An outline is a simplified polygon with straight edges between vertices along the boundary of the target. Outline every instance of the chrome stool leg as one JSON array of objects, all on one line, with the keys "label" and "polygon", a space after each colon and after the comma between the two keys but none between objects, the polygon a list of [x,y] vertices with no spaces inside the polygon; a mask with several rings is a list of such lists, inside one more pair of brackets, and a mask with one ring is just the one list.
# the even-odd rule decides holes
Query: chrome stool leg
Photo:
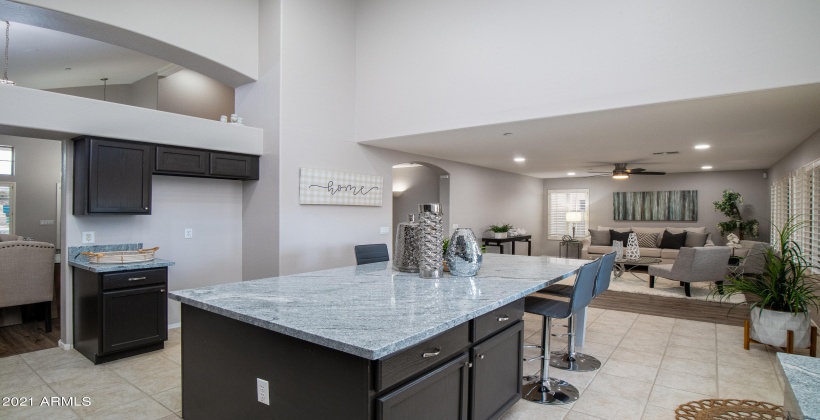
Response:
[{"label": "chrome stool leg", "polygon": [[568,344],[566,352],[560,351],[552,352],[550,358],[549,365],[556,368],[566,370],[583,372],[584,371],[593,371],[601,368],[601,362],[594,357],[586,354],[575,351],[575,329],[576,327],[575,316],[574,314],[568,318]]},{"label": "chrome stool leg", "polygon": [[550,329],[551,317],[543,317],[542,324],[542,359],[541,376],[537,382],[524,385],[523,390],[523,398],[529,401],[541,404],[554,405],[571,403],[577,400],[579,396],[579,391],[573,386],[565,381],[558,379],[549,377],[549,363],[547,356],[549,351],[550,337]]}]

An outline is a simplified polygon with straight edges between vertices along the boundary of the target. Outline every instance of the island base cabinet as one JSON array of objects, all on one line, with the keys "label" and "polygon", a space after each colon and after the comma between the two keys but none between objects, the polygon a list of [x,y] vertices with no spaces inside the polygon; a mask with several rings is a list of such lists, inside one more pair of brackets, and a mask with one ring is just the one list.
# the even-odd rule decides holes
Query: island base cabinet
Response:
[{"label": "island base cabinet", "polygon": [[466,353],[404,386],[399,389],[377,399],[377,420],[415,420],[419,419],[442,420],[467,420],[467,391],[469,367],[468,356]]},{"label": "island base cabinet", "polygon": [[470,418],[476,420],[497,419],[521,398],[523,370],[523,335],[524,321],[519,321],[514,325],[475,346],[471,350],[472,370],[471,368]]}]

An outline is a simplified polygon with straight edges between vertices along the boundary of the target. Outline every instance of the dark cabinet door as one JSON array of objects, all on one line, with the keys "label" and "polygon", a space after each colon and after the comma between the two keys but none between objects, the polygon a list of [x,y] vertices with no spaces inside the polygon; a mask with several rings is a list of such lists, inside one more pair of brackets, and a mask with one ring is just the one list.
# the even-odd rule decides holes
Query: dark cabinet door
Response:
[{"label": "dark cabinet door", "polygon": [[471,420],[498,419],[504,412],[521,398],[523,369],[523,320],[499,333],[493,337],[471,348],[471,359],[473,364],[470,399]]},{"label": "dark cabinet door", "polygon": [[151,196],[151,147],[145,144],[113,141],[97,139],[90,139],[88,171],[87,209],[88,213],[113,213],[150,214]]},{"label": "dark cabinet door", "polygon": [[209,153],[204,150],[156,146],[155,173],[160,174],[202,176],[207,176],[209,172]]},{"label": "dark cabinet door", "polygon": [[165,285],[152,286],[124,289],[102,293],[102,340],[101,353],[104,354],[164,341],[167,339],[167,301]]},{"label": "dark cabinet door", "polygon": [[466,353],[400,388],[377,399],[377,419],[384,420],[416,420],[421,419],[438,420],[467,420],[467,389],[469,372],[468,363],[468,356]]},{"label": "dark cabinet door", "polygon": [[259,179],[259,158],[255,156],[224,153],[218,153],[210,152],[210,176],[217,177],[239,179]]}]

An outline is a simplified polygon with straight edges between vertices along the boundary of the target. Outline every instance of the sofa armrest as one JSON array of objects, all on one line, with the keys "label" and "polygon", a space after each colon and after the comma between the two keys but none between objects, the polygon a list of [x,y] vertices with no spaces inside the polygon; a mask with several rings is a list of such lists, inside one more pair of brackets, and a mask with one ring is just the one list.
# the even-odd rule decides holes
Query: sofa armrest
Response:
[{"label": "sofa armrest", "polygon": [[587,236],[588,237],[584,237],[581,241],[582,242],[581,255],[581,259],[589,259],[590,257],[589,252],[588,254],[588,249],[591,244],[591,237]]}]

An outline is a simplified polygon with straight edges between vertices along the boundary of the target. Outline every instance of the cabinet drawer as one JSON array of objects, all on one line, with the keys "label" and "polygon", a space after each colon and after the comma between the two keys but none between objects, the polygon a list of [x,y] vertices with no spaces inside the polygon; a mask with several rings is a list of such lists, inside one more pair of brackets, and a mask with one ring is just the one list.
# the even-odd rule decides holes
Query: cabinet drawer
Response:
[{"label": "cabinet drawer", "polygon": [[376,375],[376,390],[380,391],[398,383],[405,379],[420,373],[426,369],[447,360],[451,356],[463,351],[469,344],[469,322],[466,322],[441,334],[386,358],[378,361]]},{"label": "cabinet drawer", "polygon": [[166,283],[167,279],[167,269],[163,268],[157,269],[141,270],[122,272],[118,272],[102,275],[102,290],[111,290],[124,288]]},{"label": "cabinet drawer", "polygon": [[473,320],[474,329],[472,342],[477,342],[508,326],[513,324],[523,318],[524,308],[524,300],[520,299],[498,308]]},{"label": "cabinet drawer", "polygon": [[199,175],[206,176],[208,172],[209,159],[208,152],[204,150],[201,150],[156,146],[155,173],[163,173],[185,175]]},{"label": "cabinet drawer", "polygon": [[253,156],[222,153],[210,153],[210,176],[219,177],[243,179],[258,179],[258,158]]}]

